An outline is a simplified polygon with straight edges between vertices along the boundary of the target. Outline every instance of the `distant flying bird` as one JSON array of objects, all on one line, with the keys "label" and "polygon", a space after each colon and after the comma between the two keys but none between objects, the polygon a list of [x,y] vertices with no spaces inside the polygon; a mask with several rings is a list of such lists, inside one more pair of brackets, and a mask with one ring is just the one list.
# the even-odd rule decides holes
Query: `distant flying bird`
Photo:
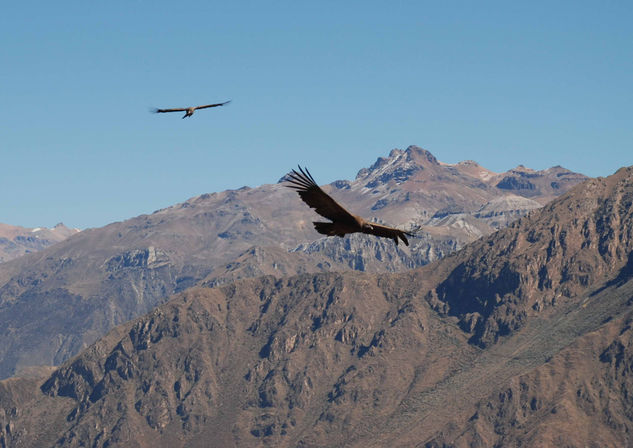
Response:
[{"label": "distant flying bird", "polygon": [[397,246],[399,237],[408,247],[409,243],[406,236],[414,236],[414,234],[397,229],[381,225],[367,221],[361,217],[352,214],[340,205],[317,185],[307,168],[303,169],[299,166],[300,173],[294,170],[288,174],[289,178],[287,187],[295,189],[303,201],[316,211],[320,215],[334,222],[313,222],[315,228],[319,233],[330,236],[344,236],[345,234],[359,232],[392,239]]},{"label": "distant flying bird", "polygon": [[222,106],[231,102],[230,100],[222,103],[212,104],[200,106],[184,108],[162,109],[155,109],[154,111],[155,113],[178,112],[185,112],[185,114],[182,118],[186,118],[192,116],[195,111],[199,109],[203,109],[208,108]]}]

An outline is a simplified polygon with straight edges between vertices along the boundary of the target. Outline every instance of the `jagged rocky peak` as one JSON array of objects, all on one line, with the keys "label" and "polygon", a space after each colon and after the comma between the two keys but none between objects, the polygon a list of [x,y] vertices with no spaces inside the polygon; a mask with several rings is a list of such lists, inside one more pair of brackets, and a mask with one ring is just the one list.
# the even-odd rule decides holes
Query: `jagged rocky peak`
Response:
[{"label": "jagged rocky peak", "polygon": [[407,158],[407,160],[411,161],[415,160],[423,164],[429,163],[434,165],[438,165],[439,163],[435,156],[429,151],[414,145],[410,145],[404,152]]},{"label": "jagged rocky peak", "polygon": [[290,180],[291,180],[290,174],[290,170],[289,172],[283,175],[277,182],[277,184],[281,184],[289,181]]},{"label": "jagged rocky peak", "polygon": [[[321,273],[279,278],[265,276],[221,285],[210,277],[204,283],[215,288],[192,287],[143,317],[120,326],[46,378],[0,381],[0,446],[84,446],[87,439],[94,446],[401,446],[562,446],[625,446],[632,446],[630,408],[633,391],[633,301],[633,169],[624,169],[606,179],[593,179],[504,230],[477,241],[435,264],[400,274]],[[341,240],[323,238],[302,252],[306,259],[322,253],[319,244],[337,255],[363,251],[374,255],[353,260],[359,266],[380,257],[383,264],[397,261],[388,254],[386,241],[354,235]],[[294,263],[292,256],[278,262],[280,249],[249,247],[228,268],[247,275],[246,257],[262,263]],[[158,257],[158,249],[140,247],[112,260],[125,274]],[[506,195],[501,202],[534,205],[529,199]],[[453,223],[475,222],[472,216],[452,214]],[[30,295],[40,308],[50,302],[49,296]],[[591,430],[578,431],[580,423]]]},{"label": "jagged rocky peak", "polygon": [[368,188],[375,188],[377,185],[386,183],[393,180],[397,183],[403,182],[410,178],[413,174],[429,166],[435,165],[439,165],[437,159],[428,151],[419,147],[411,145],[406,150],[394,149],[390,152],[388,157],[379,157],[373,165],[368,168],[364,168],[359,171],[356,177],[356,181],[360,181]]},{"label": "jagged rocky peak", "polygon": [[523,172],[534,172],[534,170],[530,168],[525,167],[523,164],[519,164],[517,167],[510,171]]}]

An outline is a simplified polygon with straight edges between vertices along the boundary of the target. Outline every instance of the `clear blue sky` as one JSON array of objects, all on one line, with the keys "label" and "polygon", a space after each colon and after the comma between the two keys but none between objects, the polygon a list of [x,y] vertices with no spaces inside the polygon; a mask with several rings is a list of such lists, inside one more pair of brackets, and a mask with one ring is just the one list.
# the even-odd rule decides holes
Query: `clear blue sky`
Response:
[{"label": "clear blue sky", "polygon": [[[605,176],[633,162],[633,3],[626,1],[494,1],[312,1],[229,2],[225,1],[26,1],[4,3],[0,17],[0,123],[0,222],[30,227],[51,226],[60,221],[78,228],[96,227],[162,208],[203,193],[275,182],[297,163],[308,165],[320,184],[351,177],[393,149],[415,144],[431,151],[439,160],[450,163],[471,159],[497,172],[522,164],[538,170],[559,164],[591,176]],[[151,107],[175,107],[230,100],[229,106],[199,112],[183,121],[178,114],[150,114]]]}]

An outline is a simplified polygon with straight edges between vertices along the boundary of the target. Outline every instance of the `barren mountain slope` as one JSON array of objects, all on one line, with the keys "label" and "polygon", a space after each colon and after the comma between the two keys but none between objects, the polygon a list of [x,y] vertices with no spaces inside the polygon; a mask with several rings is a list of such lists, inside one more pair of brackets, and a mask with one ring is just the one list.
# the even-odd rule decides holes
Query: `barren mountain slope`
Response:
[{"label": "barren mountain slope", "polygon": [[[633,360],[633,332],[631,328],[633,314],[629,305],[624,316],[609,321],[597,330],[588,332],[535,369],[514,376],[495,387],[493,392],[478,402],[469,418],[458,421],[449,418],[441,429],[422,446],[519,446],[542,447],[562,446],[577,447],[593,446],[598,447],[610,446],[614,447],[629,446],[633,443],[631,436],[633,421],[631,394],[633,390],[633,378],[630,373]],[[515,356],[511,359],[516,363],[530,361]],[[633,291],[629,286],[627,292],[631,298]],[[533,354],[541,347],[535,345]]]},{"label": "barren mountain slope", "polygon": [[590,180],[539,210],[513,223],[507,228],[475,242],[433,266],[434,270],[444,270],[439,275],[439,284],[430,291],[427,298],[439,311],[459,317],[461,327],[472,334],[471,341],[482,346],[495,342],[498,338],[521,328],[530,316],[547,314],[557,305],[573,302],[591,286],[609,280],[616,284],[633,271],[633,258],[630,254],[633,247],[633,168],[622,168],[612,176]]},{"label": "barren mountain slope", "polygon": [[[35,440],[58,446],[198,446],[481,446],[558,443],[563,435],[568,446],[585,446],[595,441],[623,446],[631,443],[630,389],[631,321],[633,317],[632,228],[633,168],[626,168],[608,178],[592,180],[507,229],[469,245],[459,253],[422,268],[402,274],[322,273],[279,279],[272,277],[244,280],[214,288],[191,288],[146,316],[119,327],[37,385],[30,380],[3,381],[4,437],[7,446],[27,446]],[[577,427],[579,420],[596,432]],[[570,235],[578,228],[585,231],[574,238]]]},{"label": "barren mountain slope", "polygon": [[[358,270],[373,272],[401,271],[436,260],[538,206],[534,199],[543,200],[556,192],[563,192],[585,177],[560,168],[537,172],[521,169],[497,175],[469,163],[453,165],[440,164],[429,152],[416,147],[405,150],[393,150],[388,158],[380,158],[371,168],[361,170],[354,182],[340,181],[324,187],[357,213],[406,228],[420,224],[420,237],[412,239],[411,247],[395,247],[391,241],[359,235],[344,238],[323,238],[313,230],[312,221],[321,219],[282,183],[198,196],[178,205],[96,229],[88,229],[51,248],[0,265],[0,336],[4,342],[0,347],[0,379],[31,365],[56,365],[75,354],[116,325],[147,312],[173,294],[203,281],[210,285],[264,273],[280,276],[308,272]],[[501,180],[511,178],[518,181],[503,188],[497,187]],[[527,193],[529,198],[516,196]]]}]

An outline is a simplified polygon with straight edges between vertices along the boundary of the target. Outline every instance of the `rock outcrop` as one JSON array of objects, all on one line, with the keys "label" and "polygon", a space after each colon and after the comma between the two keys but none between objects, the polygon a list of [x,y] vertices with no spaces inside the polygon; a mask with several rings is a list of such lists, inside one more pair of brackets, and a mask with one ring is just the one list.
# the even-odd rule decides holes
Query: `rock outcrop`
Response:
[{"label": "rock outcrop", "polygon": [[39,382],[29,378],[0,381],[0,402],[5,410],[0,440],[8,446],[127,446],[243,446],[308,447],[331,446],[375,447],[508,446],[627,446],[632,444],[631,381],[633,302],[632,235],[633,168],[627,168],[606,179],[594,179],[508,227],[430,265],[402,273],[370,274],[358,272],[307,274],[279,279],[273,276],[242,280],[212,288],[196,287],[184,291],[150,313],[117,328]]},{"label": "rock outcrop", "polygon": [[[427,264],[500,227],[534,209],[538,201],[545,202],[555,193],[547,185],[555,181],[560,185],[556,193],[565,191],[586,178],[561,168],[529,173],[536,190],[530,190],[530,200],[496,187],[499,176],[520,178],[514,171],[497,175],[471,162],[449,165],[440,163],[429,152],[416,147],[393,151],[388,158],[382,158],[351,181],[336,182],[323,187],[357,214],[406,229],[417,228],[419,237],[411,239],[411,247],[395,247],[391,242],[355,235],[345,238],[325,238],[314,231],[312,221],[320,219],[291,189],[279,184],[202,195],[168,208],[96,229],[88,229],[52,247],[0,265],[0,377],[5,378],[30,365],[57,365],[77,353],[115,326],[149,311],[176,293],[201,282],[212,285],[264,274],[278,277],[306,272],[361,270],[368,272],[396,272]],[[41,319],[33,324],[33,315]]]}]

